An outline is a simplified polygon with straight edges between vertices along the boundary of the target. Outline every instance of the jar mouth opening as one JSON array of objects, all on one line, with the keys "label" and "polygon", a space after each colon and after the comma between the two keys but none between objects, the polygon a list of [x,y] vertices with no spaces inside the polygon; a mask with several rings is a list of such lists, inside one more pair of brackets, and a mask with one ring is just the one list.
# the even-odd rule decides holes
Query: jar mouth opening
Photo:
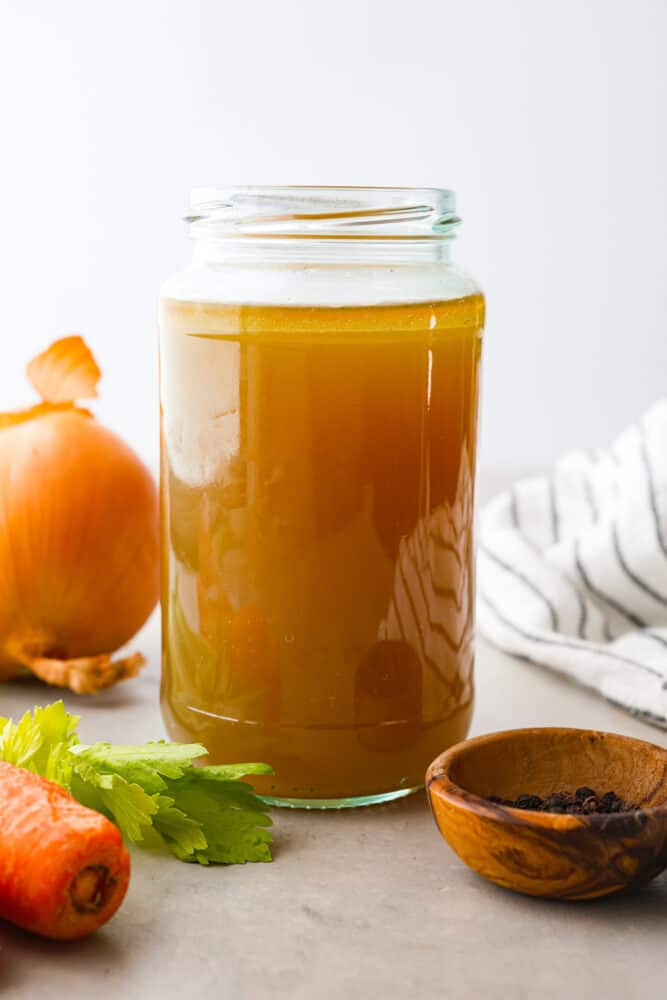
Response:
[{"label": "jar mouth opening", "polygon": [[216,188],[208,187],[193,189],[190,201],[190,211],[184,220],[190,224],[193,238],[225,239],[230,238],[368,240],[440,240],[452,237],[460,222],[455,211],[456,204],[455,193],[447,189],[398,187],[244,186]]}]

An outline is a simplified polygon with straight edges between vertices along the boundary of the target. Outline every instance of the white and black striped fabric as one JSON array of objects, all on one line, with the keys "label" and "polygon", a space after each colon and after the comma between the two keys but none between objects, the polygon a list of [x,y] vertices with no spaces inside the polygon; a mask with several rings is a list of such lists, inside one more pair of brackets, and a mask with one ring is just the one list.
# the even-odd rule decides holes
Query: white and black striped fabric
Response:
[{"label": "white and black striped fabric", "polygon": [[638,424],[625,431],[607,451],[570,453],[557,464],[551,475],[525,480],[487,504],[480,517],[478,553],[478,631],[502,650],[553,669],[601,693],[607,699],[661,727],[667,728],[667,399],[655,405]]}]

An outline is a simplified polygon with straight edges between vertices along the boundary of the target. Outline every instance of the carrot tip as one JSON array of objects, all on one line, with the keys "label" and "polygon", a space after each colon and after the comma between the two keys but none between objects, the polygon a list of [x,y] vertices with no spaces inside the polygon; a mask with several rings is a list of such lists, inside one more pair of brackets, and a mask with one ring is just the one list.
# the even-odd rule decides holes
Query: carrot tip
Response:
[{"label": "carrot tip", "polygon": [[98,864],[85,867],[77,874],[70,887],[70,896],[74,909],[80,913],[97,913],[102,909],[111,897],[116,881],[111,875],[107,866]]}]

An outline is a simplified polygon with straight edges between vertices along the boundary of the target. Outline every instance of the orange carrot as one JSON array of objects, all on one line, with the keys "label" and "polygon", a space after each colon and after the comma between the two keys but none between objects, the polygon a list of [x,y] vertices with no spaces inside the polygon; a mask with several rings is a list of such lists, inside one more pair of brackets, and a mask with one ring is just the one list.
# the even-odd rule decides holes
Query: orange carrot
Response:
[{"label": "orange carrot", "polygon": [[126,893],[130,871],[129,855],[118,828],[102,815],[78,803],[65,789],[22,768],[0,761],[0,916],[27,930],[53,939],[73,939],[89,934],[110,919],[120,905]]}]

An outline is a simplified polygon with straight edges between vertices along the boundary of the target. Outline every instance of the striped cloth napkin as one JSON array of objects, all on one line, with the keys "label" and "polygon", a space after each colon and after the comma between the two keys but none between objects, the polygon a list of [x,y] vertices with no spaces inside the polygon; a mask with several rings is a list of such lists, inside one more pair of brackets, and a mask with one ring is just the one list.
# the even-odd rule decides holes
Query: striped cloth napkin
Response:
[{"label": "striped cloth napkin", "polygon": [[558,462],[550,475],[523,481],[490,502],[482,512],[479,527],[478,564],[478,630],[501,650],[553,669],[593,689],[612,702],[659,726],[667,728],[667,399],[656,404],[639,423],[625,431],[608,450],[571,453]]}]

